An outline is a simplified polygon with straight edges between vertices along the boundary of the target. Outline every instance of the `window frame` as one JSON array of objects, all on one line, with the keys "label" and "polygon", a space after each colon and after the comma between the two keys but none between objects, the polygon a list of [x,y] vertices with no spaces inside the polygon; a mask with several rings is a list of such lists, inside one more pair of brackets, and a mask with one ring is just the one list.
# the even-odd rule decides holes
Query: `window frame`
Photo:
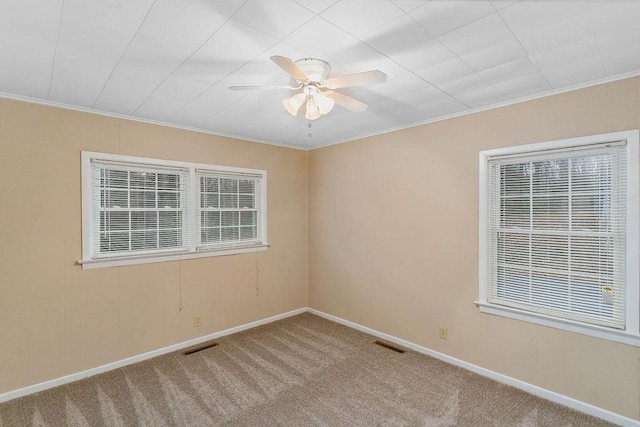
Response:
[{"label": "window frame", "polygon": [[[475,303],[481,312],[551,327],[636,346],[640,346],[640,301],[638,260],[640,255],[639,234],[640,212],[640,187],[639,130],[631,130],[618,132],[508,147],[481,151],[479,157],[479,268],[478,299]],[[570,149],[626,139],[627,181],[626,196],[627,230],[625,276],[625,312],[626,326],[624,330],[590,324],[582,322],[495,304],[489,302],[490,271],[489,262],[489,166],[489,161],[491,157],[510,155],[522,155],[561,149]]]},{"label": "window frame", "polygon": [[[81,151],[82,215],[82,259],[77,262],[85,269],[141,264],[246,253],[266,250],[270,246],[267,242],[267,172],[263,170],[196,163],[105,153]],[[95,234],[94,219],[92,215],[92,205],[97,200],[92,190],[91,175],[93,161],[112,162],[159,169],[170,168],[186,170],[186,216],[185,221],[188,233],[188,244],[184,248],[151,250],[135,254],[119,253],[111,256],[103,254],[93,255]],[[255,190],[260,196],[259,205],[260,212],[257,222],[257,238],[246,245],[242,241],[217,246],[209,244],[205,245],[200,243],[200,228],[197,222],[199,215],[199,194],[198,171],[204,171],[238,177],[253,176],[260,188]]]}]

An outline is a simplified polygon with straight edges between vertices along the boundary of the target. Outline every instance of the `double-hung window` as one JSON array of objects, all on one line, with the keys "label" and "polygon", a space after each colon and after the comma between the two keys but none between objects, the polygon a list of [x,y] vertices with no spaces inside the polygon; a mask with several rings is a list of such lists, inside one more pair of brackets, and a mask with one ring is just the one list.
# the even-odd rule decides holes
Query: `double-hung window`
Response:
[{"label": "double-hung window", "polygon": [[80,262],[84,268],[163,261],[196,257],[222,255],[266,249],[266,172],[262,170],[245,169],[88,152],[82,152],[83,192],[83,258]]},{"label": "double-hung window", "polygon": [[630,131],[480,152],[480,296],[478,304],[482,311],[638,345],[638,304],[638,131]]},{"label": "double-hung window", "polygon": [[166,168],[95,160],[91,165],[91,181],[90,220],[93,225],[91,239],[92,243],[91,252],[94,258],[102,259],[124,254],[137,255],[189,249],[188,217],[187,210],[188,170],[179,168]]}]

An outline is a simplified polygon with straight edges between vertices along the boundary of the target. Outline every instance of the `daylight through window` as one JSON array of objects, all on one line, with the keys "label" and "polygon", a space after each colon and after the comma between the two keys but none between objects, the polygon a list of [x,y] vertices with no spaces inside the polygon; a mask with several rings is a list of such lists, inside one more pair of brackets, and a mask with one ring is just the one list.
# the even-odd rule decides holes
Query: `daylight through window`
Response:
[{"label": "daylight through window", "polygon": [[209,256],[265,249],[266,245],[265,214],[266,176],[265,171],[139,158],[107,154],[83,152],[83,265],[90,266],[95,263],[115,261],[118,265],[134,263],[166,260],[170,257]]},{"label": "daylight through window", "polygon": [[[628,163],[629,142],[625,139],[611,141],[604,139],[583,145],[505,153],[495,153],[481,157],[485,163],[486,198],[484,204],[486,237],[483,246],[487,254],[483,289],[480,303],[558,319],[637,334],[638,307],[637,294],[637,281],[628,276],[627,254],[630,246],[637,247],[637,233],[629,234],[629,220],[636,223],[638,218],[628,218],[629,203],[638,203],[629,199],[630,188],[638,183],[628,183],[629,167],[637,167],[637,161]],[[638,230],[634,224],[630,230]]]}]

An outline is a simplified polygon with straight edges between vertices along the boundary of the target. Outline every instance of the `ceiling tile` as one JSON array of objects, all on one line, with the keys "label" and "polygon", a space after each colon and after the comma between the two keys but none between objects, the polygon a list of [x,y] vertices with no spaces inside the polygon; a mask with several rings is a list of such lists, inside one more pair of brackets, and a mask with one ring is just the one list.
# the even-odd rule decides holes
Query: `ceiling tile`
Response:
[{"label": "ceiling tile", "polygon": [[589,2],[587,5],[589,10],[589,14],[595,30],[599,34],[605,34],[610,32],[627,31],[637,34],[638,17],[640,16],[640,2],[636,1],[612,1],[602,2]]},{"label": "ceiling tile", "polygon": [[468,109],[467,105],[466,105],[454,98],[448,96],[446,97],[440,98],[427,102],[416,105],[416,108],[425,114],[422,121],[426,121],[462,112]]},{"label": "ceiling tile", "polygon": [[238,11],[234,16],[235,19],[260,31],[270,36],[281,39],[287,36],[310,20],[314,17],[314,13],[297,3],[291,0],[271,0],[267,1],[255,0],[248,0]]},{"label": "ceiling tile", "polygon": [[516,39],[511,37],[506,37],[505,39],[468,52],[464,54],[460,55],[460,59],[473,69],[479,71],[493,68],[503,64],[509,63],[521,58],[527,58],[527,53]]},{"label": "ceiling tile", "polygon": [[488,86],[489,84],[476,73],[472,73],[456,79],[437,85],[440,89],[449,94],[455,96],[461,93],[467,92]]},{"label": "ceiling tile", "polygon": [[417,50],[411,46],[420,46],[425,42],[433,40],[434,36],[414,22],[409,16],[403,16],[390,23],[380,27],[374,31],[369,32],[363,40],[371,46],[386,55],[391,56],[408,50],[412,51]]},{"label": "ceiling tile", "polygon": [[547,91],[552,89],[550,85],[542,75],[538,73],[523,75],[497,83],[493,86],[496,90],[505,95],[505,99],[516,99],[533,94]]},{"label": "ceiling tile", "polygon": [[317,14],[322,12],[330,7],[339,0],[294,0],[299,4]]},{"label": "ceiling tile", "polygon": [[61,21],[55,62],[53,70],[50,99],[59,102],[87,107],[92,107],[117,63],[136,33],[153,3],[152,0],[129,2],[113,3],[96,0],[65,0],[64,16]]},{"label": "ceiling tile", "polygon": [[539,74],[539,70],[531,61],[528,57],[520,58],[513,61],[480,71],[479,73],[483,78],[489,82],[496,82],[508,80],[512,78],[535,73]]},{"label": "ceiling tile", "polygon": [[155,0],[154,5],[150,11],[124,56],[123,60],[132,60],[132,62],[148,62],[156,66],[161,66],[165,64],[179,64],[199,48],[207,39],[215,34],[229,18],[213,8],[208,7],[207,3],[196,0],[183,0],[178,4],[170,0]]},{"label": "ceiling tile", "polygon": [[86,51],[80,51],[58,45],[49,98],[51,101],[88,108],[93,106],[116,64],[117,60],[107,58],[101,55],[96,55]]},{"label": "ceiling tile", "polygon": [[414,90],[401,95],[396,96],[392,99],[403,104],[410,106],[431,102],[437,99],[448,97],[444,92],[426,83],[424,85]]},{"label": "ceiling tile", "polygon": [[390,57],[399,64],[414,72],[423,69],[445,62],[456,57],[456,56],[439,41],[436,39],[427,41],[420,45],[413,46],[411,50],[407,50]]},{"label": "ceiling tile", "polygon": [[452,58],[454,54],[431,35],[407,16],[398,19],[374,32],[370,33],[363,41],[369,45],[408,69],[415,71]]},{"label": "ceiling tile", "polygon": [[496,10],[499,10],[512,6],[522,0],[491,0],[491,4],[493,5]]},{"label": "ceiling tile", "polygon": [[418,70],[417,74],[431,83],[437,86],[472,74],[474,71],[462,61],[459,58],[455,57],[451,59],[419,71]]},{"label": "ceiling tile", "polygon": [[111,76],[95,106],[99,109],[126,114],[134,112],[166,77],[178,67],[209,39],[225,22],[228,18],[201,2],[193,0],[176,3],[169,0],[156,0],[139,31]]},{"label": "ceiling tile", "polygon": [[60,17],[62,10],[63,0],[55,0],[44,2],[35,0],[0,2],[0,65],[0,78],[1,92],[12,93],[47,100]]},{"label": "ceiling tile", "polygon": [[605,70],[607,76],[614,76],[620,74],[632,72],[640,70],[640,42],[635,28],[633,35],[610,33],[597,38],[598,42],[599,50],[603,59]]},{"label": "ceiling tile", "polygon": [[307,23],[282,41],[302,51],[308,51],[312,57],[323,58],[331,53],[357,41],[357,40],[334,25],[319,17],[316,18]]},{"label": "ceiling tile", "polygon": [[500,14],[518,39],[529,53],[533,54],[555,48],[565,44],[594,37],[593,27],[590,20],[588,10],[584,2],[533,2],[523,1],[500,12]]},{"label": "ceiling tile", "polygon": [[395,4],[399,7],[406,12],[410,12],[417,8],[426,4],[429,0],[392,0],[394,4]]},{"label": "ceiling tile", "polygon": [[210,85],[194,80],[173,75],[168,78],[147,98],[142,106],[135,111],[134,116],[141,117],[157,120],[166,120],[195,98],[204,92],[209,89]]},{"label": "ceiling tile", "polygon": [[410,12],[410,16],[419,24],[432,34],[436,36],[441,36],[495,12],[491,3],[484,1],[478,1],[468,0],[466,1],[431,1],[416,9]]},{"label": "ceiling tile", "polygon": [[457,55],[461,55],[491,46],[495,44],[516,39],[497,13],[494,13],[456,30],[449,33],[439,38],[444,45]]},{"label": "ceiling tile", "polygon": [[386,97],[400,96],[411,92],[423,90],[434,87],[431,84],[415,74],[411,73],[406,73],[406,74],[389,80],[383,84],[373,85],[368,89]]},{"label": "ceiling tile", "polygon": [[97,53],[107,59],[118,60],[122,55],[140,27],[154,2],[150,0],[144,0],[128,2],[109,2],[101,0],[64,0],[64,15],[60,25],[60,32],[58,38],[59,45],[69,49],[94,55]]},{"label": "ceiling tile", "polygon": [[363,38],[368,34],[404,15],[403,11],[393,3],[387,0],[378,0],[374,2],[360,1],[340,1],[322,13],[321,16],[350,34],[358,38]]},{"label": "ceiling tile", "polygon": [[606,73],[609,76],[630,72],[640,69],[639,62],[640,38],[638,34],[637,26],[640,15],[640,2],[611,1],[606,3],[594,2],[588,4],[590,17],[597,35],[599,50],[603,59]]},{"label": "ceiling tile", "polygon": [[246,0],[226,0],[222,1],[204,1],[206,7],[207,7],[214,12],[229,17],[233,16],[240,8],[244,4]]},{"label": "ceiling tile", "polygon": [[277,39],[265,35],[250,27],[232,19],[228,21],[214,34],[192,55],[186,60],[180,66],[173,74],[178,77],[194,80],[210,85],[214,84],[264,53],[268,49],[276,45]]},{"label": "ceiling tile", "polygon": [[594,39],[588,39],[564,45],[555,49],[537,54],[530,57],[533,63],[539,68],[542,73],[554,88],[558,88],[580,84],[590,80],[596,80],[604,77],[605,73],[596,40]]},{"label": "ceiling tile", "polygon": [[457,94],[455,98],[467,105],[473,108],[477,108],[487,106],[504,100],[504,95],[500,92],[492,85],[486,85],[488,86],[479,87],[463,93]]},{"label": "ceiling tile", "polygon": [[217,113],[246,97],[251,96],[251,93],[243,91],[230,91],[226,85],[215,85],[190,101],[185,106],[170,117],[171,120],[181,124],[196,127]]}]

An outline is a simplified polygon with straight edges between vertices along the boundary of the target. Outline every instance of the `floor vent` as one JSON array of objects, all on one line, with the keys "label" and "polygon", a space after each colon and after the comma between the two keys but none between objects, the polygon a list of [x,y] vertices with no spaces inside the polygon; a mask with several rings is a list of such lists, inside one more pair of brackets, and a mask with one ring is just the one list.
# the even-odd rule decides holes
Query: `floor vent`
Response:
[{"label": "floor vent", "polygon": [[374,343],[378,345],[394,351],[398,353],[404,353],[407,351],[390,343],[389,343],[377,340]]},{"label": "floor vent", "polygon": [[210,343],[205,343],[202,345],[196,347],[192,347],[182,352],[183,355],[190,355],[201,351],[207,349],[217,346],[218,346],[218,342],[208,342]]}]

